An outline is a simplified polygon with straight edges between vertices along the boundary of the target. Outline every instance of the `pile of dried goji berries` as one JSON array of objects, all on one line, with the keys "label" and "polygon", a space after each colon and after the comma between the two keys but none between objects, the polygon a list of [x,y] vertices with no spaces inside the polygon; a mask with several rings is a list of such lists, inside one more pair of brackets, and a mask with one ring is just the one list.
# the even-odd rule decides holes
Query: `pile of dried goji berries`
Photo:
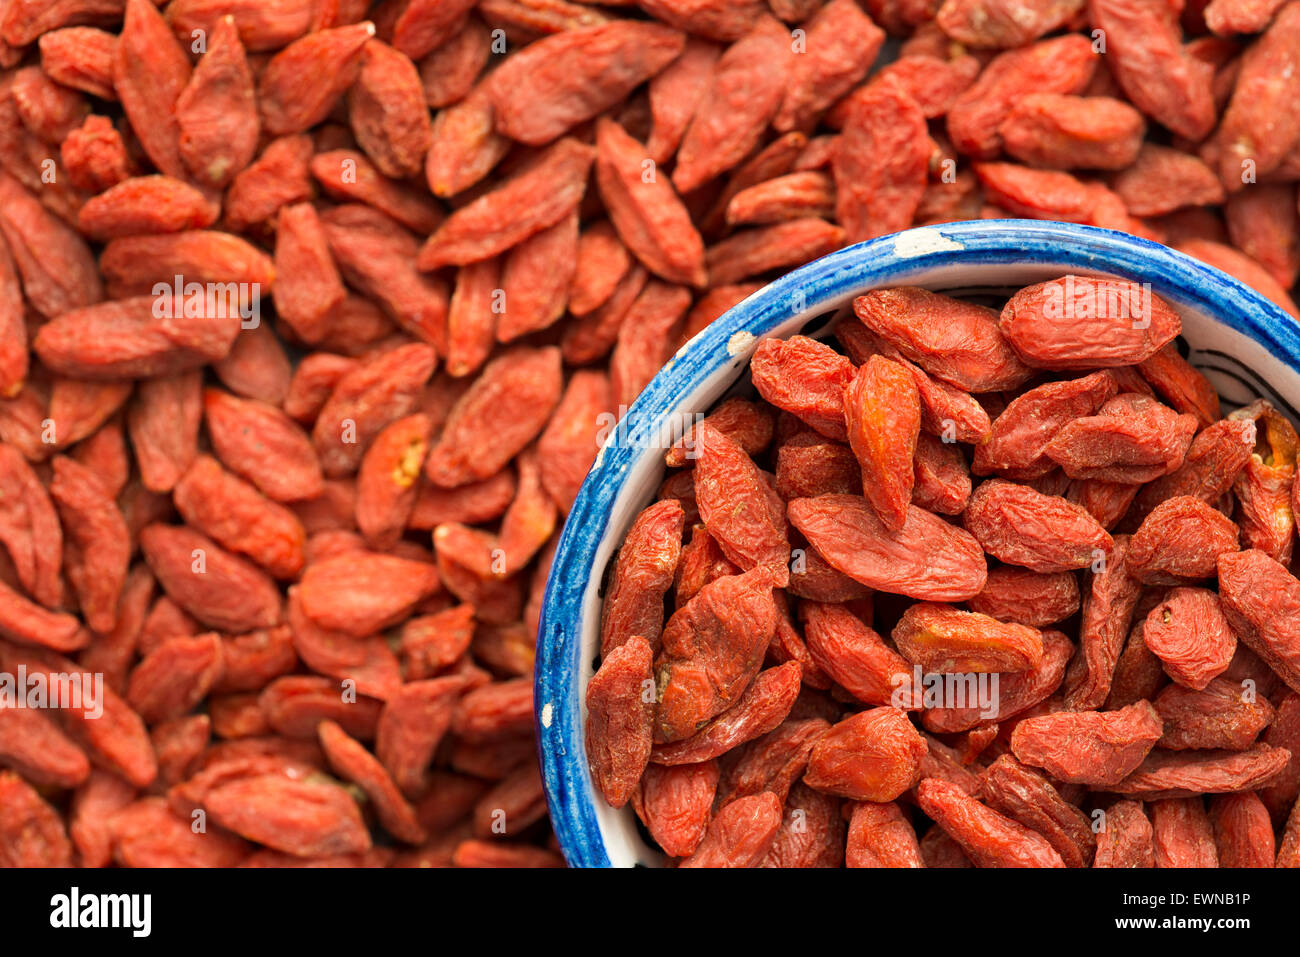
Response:
[{"label": "pile of dried goji berries", "polygon": [[588,686],[587,748],[594,778],[611,806],[631,804],[652,839],[683,866],[1100,866],[1300,866],[1300,581],[1293,576],[1298,436],[1292,424],[1263,399],[1223,417],[1214,387],[1176,351],[1179,315],[1137,283],[1069,277],[1020,290],[998,311],[912,287],[862,295],[835,331],[844,352],[805,336],[759,341],[749,371],[760,400],[727,399],[667,454],[674,472],[632,526],[615,560],[602,618],[601,665]]},{"label": "pile of dried goji berries", "polygon": [[[1011,213],[1108,225],[1167,240],[1240,276],[1289,309],[1295,264],[1298,4],[1218,1],[1085,0],[645,0],[598,5],[542,0],[169,0],[0,0],[0,662],[2,674],[104,676],[103,718],[73,708],[0,708],[0,863],[556,863],[533,755],[530,684],[537,616],[551,549],[610,415],[633,399],[677,346],[772,275],[850,242],[920,223]],[[888,32],[902,41],[897,60],[872,72]]]}]

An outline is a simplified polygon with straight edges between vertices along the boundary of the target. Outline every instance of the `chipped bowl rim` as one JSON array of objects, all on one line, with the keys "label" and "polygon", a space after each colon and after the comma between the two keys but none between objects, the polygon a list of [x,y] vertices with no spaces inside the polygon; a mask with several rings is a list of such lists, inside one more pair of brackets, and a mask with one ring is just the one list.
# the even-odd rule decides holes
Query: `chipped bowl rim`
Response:
[{"label": "chipped bowl rim", "polygon": [[[664,449],[681,434],[683,416],[708,409],[743,372],[760,337],[795,335],[811,320],[836,310],[870,289],[916,283],[943,290],[1016,284],[986,281],[995,270],[1039,270],[1045,279],[1068,272],[1107,274],[1145,283],[1182,312],[1193,312],[1245,336],[1264,351],[1234,360],[1242,370],[1277,364],[1300,375],[1300,326],[1286,312],[1243,283],[1216,268],[1157,243],[1117,231],[1061,222],[1005,219],[958,222],[912,229],[840,249],[772,281],[729,310],[679,349],[632,404],[601,449],[566,519],[549,573],[537,637],[534,695],[538,747],[551,822],[564,855],[571,866],[600,867],[646,863],[624,834],[612,834],[619,815],[632,815],[631,808],[609,809],[593,785],[585,753],[583,696],[592,663],[580,661],[585,636],[598,643],[602,580],[606,566],[631,521],[661,481]],[[1291,401],[1300,405],[1299,377]]]}]

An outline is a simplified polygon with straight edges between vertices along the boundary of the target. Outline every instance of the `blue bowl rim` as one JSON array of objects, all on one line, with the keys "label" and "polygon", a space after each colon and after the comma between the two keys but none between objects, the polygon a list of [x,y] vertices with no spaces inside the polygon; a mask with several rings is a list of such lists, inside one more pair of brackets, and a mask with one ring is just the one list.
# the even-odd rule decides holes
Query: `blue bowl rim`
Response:
[{"label": "blue bowl rim", "polygon": [[734,361],[727,348],[734,334],[746,331],[758,339],[802,311],[814,317],[826,311],[817,307],[861,288],[889,286],[894,278],[942,266],[1053,263],[1150,282],[1155,292],[1170,301],[1206,305],[1220,322],[1255,341],[1284,363],[1300,369],[1300,327],[1292,317],[1245,284],[1211,266],[1162,245],[1121,232],[1068,223],[1009,219],[959,222],[919,228],[846,247],[784,275],[738,304],[700,333],[660,371],[632,405],[585,480],[563,528],[548,578],[538,631],[534,694],[539,753],[552,826],[571,866],[608,867],[610,862],[595,813],[596,794],[587,771],[577,679],[581,665],[578,629],[586,588],[625,473],[635,460],[654,451],[628,442],[623,437],[654,434],[650,427],[674,411],[678,398]]}]

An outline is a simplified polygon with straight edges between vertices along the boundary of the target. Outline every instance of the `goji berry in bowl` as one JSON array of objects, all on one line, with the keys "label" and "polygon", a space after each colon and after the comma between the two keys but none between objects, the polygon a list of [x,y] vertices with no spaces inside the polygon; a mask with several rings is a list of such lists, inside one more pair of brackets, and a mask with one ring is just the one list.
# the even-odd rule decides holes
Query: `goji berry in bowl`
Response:
[{"label": "goji berry in bowl", "polygon": [[[683,852],[654,847],[632,806],[649,800],[649,777],[622,781],[617,810],[608,803],[610,781],[595,785],[585,740],[588,691],[601,660],[602,611],[616,554],[642,535],[654,542],[653,522],[682,522],[680,508],[647,509],[657,498],[672,499],[661,488],[669,460],[681,466],[683,436],[723,399],[751,395],[750,360],[762,339],[826,338],[846,316],[854,299],[874,290],[918,287],[968,301],[1002,301],[1023,287],[1066,277],[1113,277],[1152,294],[1177,312],[1162,317],[1180,336],[1161,352],[1171,366],[1198,368],[1229,408],[1264,399],[1286,419],[1300,420],[1300,328],[1290,316],[1233,277],[1173,250],[1133,236],[1100,228],[1044,221],[988,220],[916,228],[843,249],[798,269],[749,296],[683,346],[611,429],[570,513],[555,555],[539,629],[534,697],[546,791],[555,831],[569,863],[579,866],[656,866]],[[1157,646],[1172,640],[1160,624],[1197,612],[1205,590],[1173,587],[1151,611],[1153,649],[1174,681],[1154,714],[1149,705],[1087,714],[1095,733],[1108,733],[1101,725],[1119,723],[1150,751],[1162,715],[1168,748],[1220,747],[1178,718],[1195,708],[1174,699],[1193,688],[1212,687],[1204,660],[1181,662]],[[679,718],[684,724],[659,740],[679,739],[721,708],[666,717],[652,680],[648,642],[630,637],[604,655],[602,698],[634,706],[638,696],[656,711],[657,726]],[[879,707],[854,714],[831,729],[860,740],[915,735],[901,711]],[[893,639],[914,660],[925,648],[903,648],[908,633],[929,638],[958,627],[944,618],[953,607],[922,602],[907,609]],[[730,824],[714,814],[720,833],[731,827],[739,838],[759,819],[783,820],[777,797],[760,789],[751,799],[730,802]],[[1179,556],[1161,555],[1158,545],[1144,549],[1145,581],[1167,584],[1205,576],[1206,569],[1174,568]],[[1022,669],[1027,650],[1021,633],[1009,626],[991,661],[976,661],[971,672]],[[1214,509],[1183,497],[1161,503],[1172,523],[1201,521],[1211,539],[1221,533]],[[927,778],[916,797],[932,818],[962,798],[959,786]],[[741,604],[747,587],[772,588],[765,576],[789,574],[755,557],[750,571],[723,579]],[[783,683],[799,687],[799,665],[770,667],[753,680],[750,693],[785,694]],[[889,827],[890,821],[866,821],[871,812],[888,814],[889,798],[822,788],[859,801],[850,827]],[[884,481],[865,495],[883,524],[892,510],[911,507]],[[687,802],[714,789],[679,775],[659,789],[682,789],[653,799]],[[851,377],[887,413],[892,387],[885,368],[879,378]],[[982,483],[966,511],[997,508],[999,477]],[[1091,783],[1113,788],[1112,768],[1055,768],[1056,779],[1070,770]],[[1026,733],[1016,745],[1029,755],[1054,733],[1048,713],[1037,736]],[[1163,801],[1155,826],[1179,831],[1179,801]],[[1022,767],[1010,760],[990,786],[1021,788]],[[1118,829],[1137,825],[1127,819],[1137,804],[1121,800],[1112,814]],[[1244,582],[1268,577],[1244,558],[1232,572]],[[653,593],[654,555],[647,555],[645,580]],[[1011,383],[987,382],[979,387],[989,393],[1014,387]],[[693,431],[696,449],[709,439],[709,428]],[[961,329],[960,318],[945,313],[946,330]],[[620,587],[638,587],[637,576],[620,577]],[[745,543],[762,552],[761,530]],[[1037,766],[1050,770],[1054,757],[1044,753]],[[1049,354],[1030,364],[1051,370]],[[960,600],[937,589],[935,601]],[[1047,606],[1060,597],[1044,593],[1038,599]],[[1185,426],[1170,419],[1171,434]]]}]

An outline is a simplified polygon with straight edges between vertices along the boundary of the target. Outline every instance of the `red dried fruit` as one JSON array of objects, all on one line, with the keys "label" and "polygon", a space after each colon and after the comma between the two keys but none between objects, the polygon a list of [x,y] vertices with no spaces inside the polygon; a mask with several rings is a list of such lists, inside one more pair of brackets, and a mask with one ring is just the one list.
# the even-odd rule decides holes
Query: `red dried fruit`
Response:
[{"label": "red dried fruit", "polygon": [[709,720],[735,704],[758,671],[776,628],[777,611],[772,596],[773,580],[768,570],[758,567],[743,574],[720,579],[705,586],[667,621],[662,634],[662,647],[655,664],[659,706],[655,721],[655,741],[673,742],[698,732]]},{"label": "red dried fruit", "polygon": [[347,791],[338,785],[314,780],[294,780],[279,774],[260,774],[217,785],[205,795],[203,804],[213,822],[248,839],[286,853],[304,857],[366,851],[372,845],[356,803]]},{"label": "red dried fruit", "polygon": [[918,438],[913,466],[914,482],[912,494],[912,503],[926,510],[948,515],[959,515],[967,506],[971,491],[969,467],[962,451],[955,443],[946,443],[923,431]]},{"label": "red dried fruit", "polygon": [[421,341],[443,346],[448,307],[446,287],[440,279],[424,275],[412,263],[418,242],[396,220],[370,207],[353,204],[332,208],[323,214],[322,221],[329,246],[343,276],[356,288],[372,297],[395,323]]},{"label": "red dried fruit", "polygon": [[[423,270],[432,270],[448,264],[459,265],[490,257],[514,246],[529,236],[558,222],[576,207],[582,195],[595,150],[572,139],[561,140],[498,188],[459,208],[438,227],[419,252],[418,267]],[[538,196],[545,197],[545,202],[537,202]]]},{"label": "red dried fruit", "polygon": [[384,705],[376,731],[375,752],[395,783],[407,797],[414,799],[427,792],[432,793],[433,776],[427,771],[434,754],[450,727],[459,694],[465,686],[463,679],[457,675],[423,681],[415,680],[409,682]]},{"label": "red dried fruit", "polygon": [[921,602],[908,607],[891,633],[894,645],[903,656],[926,673],[1009,672],[1032,671],[1042,662],[1043,640],[1037,629],[1023,625],[1003,623],[984,615],[930,602]]},{"label": "red dried fruit", "polygon": [[690,296],[686,289],[650,279],[621,320],[610,364],[610,387],[613,399],[621,409],[630,406],[670,356],[681,320],[689,306]]},{"label": "red dried fruit", "polygon": [[963,516],[963,524],[987,552],[1002,561],[1046,573],[1072,570],[1093,565],[1110,555],[1114,546],[1111,536],[1081,507],[1058,497],[1046,495],[1026,486],[991,478],[976,489]]},{"label": "red dried fruit", "polygon": [[738,444],[705,420],[694,429],[693,443],[696,460],[694,471],[695,495],[701,517],[726,556],[743,571],[760,567],[768,571],[777,585],[783,587],[788,582],[790,553],[783,512],[776,495],[761,472]]},{"label": "red dried fruit", "polygon": [[1300,690],[1300,666],[1297,662],[1297,639],[1290,623],[1290,614],[1300,590],[1300,583],[1278,563],[1259,550],[1250,550],[1221,556],[1219,563],[1219,595],[1224,613],[1235,635],[1271,667],[1276,674],[1294,690]]},{"label": "red dried fruit", "polygon": [[[491,38],[487,28],[479,19],[471,17],[465,20],[463,26],[452,37],[422,57],[408,49],[402,50],[417,61],[426,101],[434,109],[457,102],[467,94],[480,74],[490,54]],[[397,46],[397,35],[393,39]]]},{"label": "red dried fruit", "polygon": [[829,726],[825,720],[818,718],[786,720],[771,732],[741,747],[736,753],[735,760],[731,761],[723,784],[724,802],[767,790],[785,800],[793,786],[805,771],[812,747]]},{"label": "red dried fruit", "polygon": [[141,176],[123,180],[93,197],[82,206],[77,219],[78,228],[85,234],[101,240],[133,235],[204,228],[214,224],[219,210],[203,193],[186,183],[164,176]]},{"label": "red dried fruit", "polygon": [[1038,42],[1024,48],[1005,52],[991,61],[980,76],[952,105],[948,113],[947,130],[956,150],[982,160],[992,158],[1000,152],[1002,144],[998,131],[1010,110],[1027,91],[1073,94],[1082,92],[1091,80],[1096,63],[1095,54],[1087,37],[1071,34]]},{"label": "red dried fruit", "polygon": [[674,766],[649,765],[640,783],[640,790],[632,798],[636,811],[657,843],[672,857],[688,857],[695,851],[706,833],[719,777],[718,764],[712,760],[699,763]]},{"label": "red dried fruit", "polygon": [[1097,848],[1093,866],[1113,868],[1150,868],[1155,866],[1153,828],[1140,803],[1125,800],[1117,802],[1103,811],[1102,826],[1098,831]]},{"label": "red dried fruit", "polygon": [[927,750],[925,741],[902,712],[889,707],[879,707],[855,714],[832,726],[818,741],[812,752],[804,779],[809,787],[852,800],[891,801],[913,786],[920,776],[921,761]]},{"label": "red dried fruit", "polygon": [[503,68],[493,72],[489,87],[497,128],[512,139],[532,145],[545,144],[624,99],[637,86],[660,71],[682,52],[685,38],[678,32],[654,23],[618,20],[567,31],[534,43],[507,60]]},{"label": "red dried fruit", "polygon": [[48,78],[61,85],[88,93],[100,99],[112,101],[117,99],[113,81],[113,67],[118,39],[116,35],[91,27],[73,26],[42,33],[38,40],[42,69]]},{"label": "red dried fruit", "polygon": [[655,696],[652,672],[653,651],[649,643],[638,635],[632,635],[603,656],[601,666],[588,685],[586,694],[587,718],[585,738],[588,758],[597,785],[611,807],[622,807],[631,798],[649,761],[652,744]]},{"label": "red dried fruit", "polygon": [[925,191],[930,149],[925,116],[920,106],[905,93],[890,84],[867,89],[853,98],[843,129],[832,151],[831,166],[836,188],[836,215],[844,227],[847,242],[858,242],[903,229],[910,225]]},{"label": "red dried fruit", "polygon": [[665,501],[652,506],[639,515],[628,533],[616,562],[613,578],[606,596],[602,619],[601,653],[608,654],[633,635],[640,636],[657,649],[663,621],[662,596],[672,584],[681,552],[683,513],[676,501]]},{"label": "red dried fruit", "polygon": [[180,154],[180,131],[176,111],[179,98],[191,78],[191,66],[187,56],[154,4],[135,0],[126,0],[123,31],[118,39],[113,72],[114,88],[139,142],[151,161],[162,173],[180,179],[185,178],[188,172]]},{"label": "red dried fruit", "polygon": [[874,356],[858,370],[852,382],[845,388],[844,409],[850,444],[862,467],[863,491],[885,527],[892,532],[901,529],[907,517],[908,504],[912,497],[914,475],[911,464],[914,457],[921,423],[920,401],[913,377],[904,367],[880,356]]},{"label": "red dried fruit", "polygon": [[827,441],[819,435],[808,433],[784,445],[778,450],[775,487],[781,498],[787,501],[798,498],[813,498],[825,494],[860,494],[862,487],[860,465],[850,449],[844,446]]},{"label": "red dried fruit", "polygon": [[204,394],[205,419],[217,454],[227,466],[245,476],[271,498],[281,502],[315,498],[322,490],[319,464],[306,434],[281,411],[265,403],[236,397],[215,389],[207,389]]},{"label": "red dried fruit", "polygon": [[1172,472],[1182,464],[1197,428],[1196,418],[1190,415],[1180,415],[1146,395],[1123,393],[1106,402],[1094,416],[1080,418],[1066,424],[1046,446],[1046,454],[1072,478],[1080,480],[1093,479],[1115,483],[1139,484]]},{"label": "red dried fruit", "polygon": [[915,868],[927,866],[922,859],[915,832],[903,811],[894,803],[858,802],[854,807],[848,829],[845,865],[852,868]]},{"label": "red dried fruit", "polygon": [[1203,689],[1229,666],[1237,646],[1237,637],[1226,616],[1226,607],[1213,592],[1191,588],[1175,588],[1148,614],[1143,631],[1145,644],[1164,664],[1166,672],[1178,683],[1197,690]]},{"label": "red dried fruit", "polygon": [[1297,451],[1300,441],[1293,426],[1264,399],[1231,413],[1233,419],[1250,419],[1265,426],[1257,429],[1256,449],[1234,482],[1233,490],[1238,502],[1237,517],[1246,546],[1264,551],[1280,563],[1289,563],[1294,547],[1295,520],[1293,505]]},{"label": "red dried fruit", "polygon": [[790,54],[789,35],[779,22],[770,16],[760,15],[753,20],[750,28],[731,45],[718,60],[692,120],[682,139],[671,181],[681,193],[687,193],[740,163],[760,142],[764,129],[776,114],[782,99]]},{"label": "red dried fruit", "polygon": [[833,0],[816,10],[803,26],[807,49],[791,60],[786,87],[779,109],[772,120],[772,127],[779,132],[808,128],[813,125],[817,116],[861,81],[875,59],[885,38],[884,33],[858,5],[850,0]]},{"label": "red dried fruit", "polygon": [[421,473],[431,425],[426,415],[417,414],[392,422],[378,434],[363,458],[357,480],[357,525],[369,544],[376,549],[390,548],[397,544],[406,526],[415,501],[417,481]]},{"label": "red dried fruit", "polygon": [[613,225],[626,248],[652,272],[670,282],[698,286],[706,283],[703,241],[673,188],[654,171],[645,169],[645,150],[615,122],[603,119],[597,126],[596,181]]},{"label": "red dried fruit", "polygon": [[792,789],[788,809],[773,844],[758,866],[772,868],[818,868],[841,867],[844,862],[844,845],[846,829],[839,799],[815,791],[798,782]]},{"label": "red dried fruit", "polygon": [[195,637],[177,637],[169,639],[145,656],[131,672],[127,695],[128,702],[145,721],[153,723],[180,717],[190,710],[207,695],[223,671],[222,644],[218,634],[209,633]]},{"label": "red dried fruit", "polygon": [[291,675],[275,679],[263,689],[259,701],[273,730],[285,737],[315,739],[317,726],[321,720],[334,720],[355,737],[365,740],[373,739],[382,708],[381,701],[354,695],[341,682],[324,677]]},{"label": "red dried fruit", "polygon": [[1209,813],[1214,832],[1219,865],[1227,868],[1250,867],[1274,867],[1275,844],[1272,824],[1267,810],[1255,793],[1246,793],[1216,796],[1210,800]]},{"label": "red dried fruit", "polygon": [[1290,868],[1300,867],[1300,812],[1296,812],[1293,808],[1285,826],[1279,848],[1276,866]]},{"label": "red dried fruit", "polygon": [[759,673],[736,703],[689,737],[655,746],[650,757],[652,763],[672,765],[710,760],[726,751],[766,734],[781,724],[792,708],[799,691],[802,669],[798,662],[788,662]]},{"label": "red dried fruit", "polygon": [[1175,9],[1155,2],[1126,3],[1115,0],[1091,0],[1089,13],[1096,28],[1104,31],[1107,38],[1108,63],[1118,83],[1136,106],[1178,134],[1194,142],[1201,140],[1213,129],[1215,114],[1212,90],[1212,69],[1185,51]]},{"label": "red dried fruit", "polygon": [[456,196],[482,180],[504,157],[509,150],[510,142],[492,128],[493,116],[486,89],[480,85],[461,101],[438,112],[432,127],[432,141],[426,157],[425,174],[428,187],[435,196],[444,197]]},{"label": "red dried fruit", "polygon": [[1110,690],[1104,706],[1109,710],[1115,710],[1153,697],[1167,681],[1162,662],[1146,645],[1144,634],[1144,621],[1138,621],[1131,630],[1115,666]]},{"label": "red dried fruit", "polygon": [[193,30],[200,29],[210,33],[225,16],[233,17],[241,40],[249,49],[258,51],[279,49],[306,33],[314,25],[312,4],[299,0],[277,0],[271,4],[253,0],[177,0],[167,6],[167,21],[178,36],[190,36]]},{"label": "red dried fruit", "polygon": [[1223,203],[1225,192],[1214,170],[1193,154],[1147,142],[1142,147],[1132,165],[1118,173],[1111,182],[1112,187],[1133,216],[1160,216],[1181,208]]},{"label": "red dried fruit", "polygon": [[910,504],[903,527],[892,534],[880,522],[871,506],[859,496],[833,494],[792,500],[787,507],[788,519],[834,568],[868,587],[929,601],[964,601],[979,593],[986,582],[987,568],[979,543],[968,533]]},{"label": "red dried fruit", "polygon": [[1141,584],[1127,574],[1126,565],[1129,541],[1127,536],[1117,536],[1110,558],[1099,566],[1095,566],[1085,590],[1078,650],[1066,676],[1065,703],[1072,710],[1086,710],[1100,707],[1108,696],[1112,679],[1141,591]]},{"label": "red dried fruit", "polygon": [[822,434],[840,441],[848,441],[844,410],[844,391],[854,378],[854,368],[851,362],[824,344],[801,336],[794,336],[787,340],[765,339],[759,342],[751,359],[751,374],[755,388],[766,401],[795,415]]},{"label": "red dried fruit", "polygon": [[225,470],[211,457],[199,456],[176,484],[173,495],[177,509],[188,523],[208,535],[225,547],[247,556],[278,579],[295,579],[304,566],[305,533],[301,523],[292,511],[266,498],[254,488]]},{"label": "red dried fruit", "polygon": [[1155,866],[1159,868],[1202,868],[1219,866],[1212,828],[1201,798],[1154,801],[1151,806]]},{"label": "red dried fruit", "polygon": [[1176,471],[1144,486],[1134,501],[1134,511],[1139,518],[1146,516],[1161,502],[1176,496],[1191,495],[1208,504],[1213,504],[1230,489],[1241,469],[1249,460],[1255,445],[1257,430],[1253,421],[1224,419],[1202,430],[1193,441],[1182,466]]},{"label": "red dried fruit", "polygon": [[317,416],[311,436],[323,472],[332,478],[350,474],[358,468],[370,443],[386,425],[416,411],[420,393],[437,364],[434,349],[421,343],[409,343],[371,357],[342,376]]},{"label": "red dried fruit", "polygon": [[1193,690],[1177,685],[1169,685],[1155,699],[1155,706],[1166,726],[1159,745],[1170,750],[1207,749],[1246,750],[1273,720],[1274,709],[1267,700],[1256,697],[1255,690],[1246,683],[1238,683],[1219,677],[1210,681],[1203,690]]},{"label": "red dried fruit", "polygon": [[439,439],[431,449],[425,464],[425,474],[436,486],[451,488],[494,475],[541,432],[560,398],[562,387],[560,351],[553,347],[534,348],[518,347],[500,355],[486,366],[475,382],[453,407]]},{"label": "red dried fruit", "polygon": [[567,308],[574,316],[585,316],[607,302],[626,274],[631,263],[629,252],[617,235],[613,226],[608,220],[601,220],[584,229],[579,238],[574,273],[570,280],[567,296]]},{"label": "red dried fruit", "polygon": [[266,131],[275,136],[301,132],[323,121],[358,75],[364,49],[375,32],[374,24],[363,22],[310,33],[287,45],[272,57],[260,73],[257,94],[259,108]]},{"label": "red dried fruit", "polygon": [[999,330],[996,314],[990,309],[917,288],[875,290],[854,300],[854,313],[866,327],[932,376],[970,392],[988,392],[1017,388],[1033,374],[1014,354]]},{"label": "red dried fruit", "polygon": [[103,284],[96,270],[93,255],[83,239],[70,227],[50,213],[16,180],[6,173],[0,173],[0,230],[22,282],[22,290],[32,308],[41,315],[50,319],[87,307],[104,299]]},{"label": "red dried fruit", "polygon": [[693,868],[742,867],[758,866],[774,842],[783,817],[779,799],[767,792],[734,801],[718,812],[709,823],[706,833],[695,850],[680,866]]},{"label": "red dried fruit", "polygon": [[[702,420],[738,444],[746,454],[752,458],[765,450],[771,441],[774,433],[774,423],[771,411],[764,406],[743,399],[733,398],[722,402]],[[674,443],[665,457],[666,465],[674,468],[686,465],[698,457],[695,444],[694,428],[689,428],[683,438]]]},{"label": "red dried fruit", "polygon": [[431,140],[431,126],[422,84],[415,64],[403,53],[378,40],[371,39],[362,47],[359,72],[347,95],[348,113],[350,125],[359,145],[384,175],[398,179],[414,177],[421,171]]},{"label": "red dried fruit", "polygon": [[133,787],[111,773],[95,770],[85,782],[73,793],[68,830],[81,867],[107,867],[112,860],[113,830],[111,823],[114,814],[132,802],[135,792]]},{"label": "red dried fruit", "polygon": [[0,531],[0,535],[19,582],[30,595],[45,606],[57,606],[62,598],[63,587],[60,578],[63,533],[53,501],[36,474],[18,451],[10,445],[0,444]]},{"label": "red dried fruit", "polygon": [[674,597],[678,607],[691,599],[705,585],[720,578],[739,573],[739,569],[728,560],[717,543],[701,524],[697,524],[692,529],[689,543],[682,547],[675,575],[675,588]]},{"label": "red dried fruit", "polygon": [[74,788],[85,782],[92,771],[86,754],[50,719],[34,708],[5,704],[0,710],[0,762],[17,770],[26,779],[41,787]]},{"label": "red dried fruit", "polygon": [[984,773],[980,796],[994,809],[1043,836],[1058,853],[1067,867],[1087,867],[1092,865],[1096,844],[1089,817],[1063,797],[1048,780],[1023,766],[1008,755],[1001,755]]},{"label": "red dried fruit", "polygon": [[224,187],[255,157],[258,138],[258,116],[253,76],[233,18],[221,18],[213,25],[206,53],[200,59],[175,105],[179,153],[184,164],[200,182],[212,187]]},{"label": "red dried fruit", "polygon": [[1045,3],[1032,3],[1021,0],[947,0],[939,8],[935,16],[935,22],[947,36],[962,43],[977,47],[1009,48],[1023,46],[1067,23],[1083,5],[1079,0],[1051,0]]},{"label": "red dried fruit", "polygon": [[1032,367],[1049,369],[1085,369],[1137,363],[1148,358],[1181,332],[1181,320],[1171,307],[1138,283],[1070,276],[1022,289],[1009,300],[999,320],[999,328],[1019,357]]},{"label": "red dried fruit", "polygon": [[86,751],[92,761],[119,775],[136,787],[148,787],[156,777],[157,769],[154,752],[142,720],[114,691],[107,687],[101,690],[94,683],[94,676],[79,669],[76,664],[60,656],[42,652],[30,654],[0,643],[0,672],[17,673],[16,668],[24,667],[29,677],[39,675],[47,682],[81,681],[81,688],[95,687],[94,696],[72,693],[68,704],[57,711],[64,732]]},{"label": "red dried fruit", "polygon": [[1232,521],[1210,506],[1191,496],[1175,496],[1164,501],[1148,514],[1130,541],[1127,559],[1130,574],[1147,584],[1180,584],[1211,577],[1216,574],[1218,556],[1238,551],[1238,529]]},{"label": "red dried fruit", "polygon": [[800,617],[804,626],[804,635],[812,661],[833,680],[861,702],[871,705],[891,705],[900,691],[910,696],[912,675],[906,659],[887,645],[877,633],[842,605],[806,601],[800,607]]},{"label": "red dried fruit", "polygon": [[842,228],[816,217],[804,217],[789,221],[739,232],[711,246],[706,252],[706,264],[711,284],[729,284],[778,269],[798,266],[827,255],[845,244],[847,235]]},{"label": "red dried fruit", "polygon": [[1282,9],[1266,33],[1244,53],[1231,99],[1224,112],[1214,141],[1220,152],[1218,165],[1220,177],[1226,189],[1231,192],[1241,188],[1248,173],[1252,181],[1279,168],[1300,135],[1300,128],[1283,106],[1295,96],[1298,38],[1300,34],[1300,12],[1288,7]]},{"label": "red dried fruit", "polygon": [[1115,711],[1065,711],[1028,717],[1018,721],[1011,736],[1011,747],[1017,758],[1024,763],[1044,768],[1052,777],[1065,782],[1103,786],[1117,783],[1138,767],[1161,737],[1162,718],[1149,702],[1142,701]]},{"label": "red dried fruit", "polygon": [[1263,744],[1257,744],[1245,751],[1222,751],[1218,750],[1175,752],[1157,749],[1133,772],[1109,790],[1150,800],[1181,798],[1208,793],[1231,793],[1254,790],[1271,783],[1285,770],[1290,758],[1290,752]]},{"label": "red dried fruit", "polygon": [[967,602],[972,610],[1002,621],[1008,621],[1039,628],[1064,620],[1080,608],[1080,593],[1076,577],[1068,572],[1042,573],[1023,568],[1005,566],[990,569],[984,589]]},{"label": "red dried fruit", "polygon": [[278,588],[265,572],[223,549],[207,537],[187,528],[153,524],[140,532],[140,548],[159,583],[173,600],[200,620],[215,628],[236,633],[277,625],[281,619],[281,600]]},{"label": "red dried fruit", "polygon": [[323,627],[357,637],[365,637],[404,618],[420,601],[439,589],[436,567],[429,563],[367,551],[356,551],[309,564],[298,586],[304,613]]},{"label": "red dried fruit", "polygon": [[1059,854],[1045,838],[1027,827],[992,810],[951,783],[928,777],[917,787],[917,800],[923,810],[956,841],[977,866],[992,867],[1065,867]]},{"label": "red dried fruit", "polygon": [[1000,473],[1009,477],[1021,479],[1039,478],[1051,471],[1054,464],[1047,454],[1048,445],[1064,427],[1078,418],[1093,415],[1116,394],[1118,386],[1111,372],[1098,372],[1078,379],[1047,383],[1024,392],[1011,401],[993,421],[988,439],[976,447],[971,470],[976,474]]},{"label": "red dried fruit", "polygon": [[834,213],[835,201],[834,182],[829,175],[818,171],[800,171],[766,181],[739,191],[728,201],[725,214],[728,225],[767,224],[805,217],[830,218]]},{"label": "red dried fruit", "polygon": [[331,721],[322,721],[317,730],[323,750],[330,765],[335,771],[361,788],[369,798],[383,827],[396,838],[410,844],[423,844],[426,834],[416,818],[415,809],[406,801],[381,763],[336,723]]}]

